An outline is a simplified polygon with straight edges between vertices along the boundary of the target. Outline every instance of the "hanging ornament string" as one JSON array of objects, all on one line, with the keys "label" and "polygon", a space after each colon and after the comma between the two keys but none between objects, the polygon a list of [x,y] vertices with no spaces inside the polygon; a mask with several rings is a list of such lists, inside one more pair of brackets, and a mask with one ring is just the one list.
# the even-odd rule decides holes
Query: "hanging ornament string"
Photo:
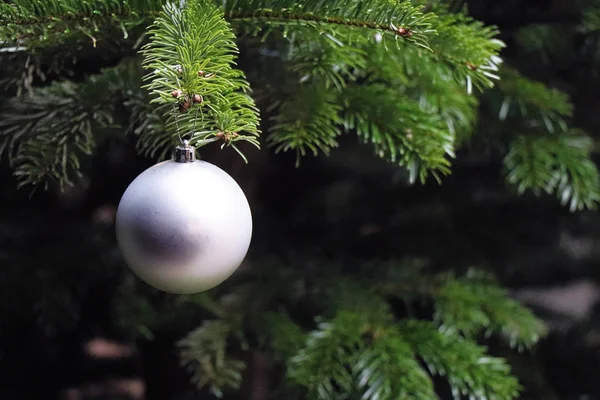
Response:
[{"label": "hanging ornament string", "polygon": [[178,114],[176,105],[173,102],[173,114],[176,131],[176,133],[178,137],[181,144],[183,145],[184,143],[183,139],[182,139],[179,127],[178,120]]},{"label": "hanging ornament string", "polygon": [[[193,138],[195,136],[198,117],[199,115],[199,107],[195,107],[195,111],[193,120],[193,124],[191,132],[189,132],[189,137],[187,140],[183,139],[181,135],[181,131],[179,126],[179,122],[178,118],[179,114],[177,107],[175,103],[173,103],[173,116],[175,125],[176,133],[182,145],[185,141],[190,142]],[[201,102],[201,100],[198,101],[195,98],[198,97],[201,99],[201,96],[195,95],[193,100],[192,104]]]},{"label": "hanging ornament string", "polygon": [[196,132],[196,128],[199,111],[199,107],[195,107],[195,112],[194,116],[192,132],[190,134],[190,140],[192,139]]}]

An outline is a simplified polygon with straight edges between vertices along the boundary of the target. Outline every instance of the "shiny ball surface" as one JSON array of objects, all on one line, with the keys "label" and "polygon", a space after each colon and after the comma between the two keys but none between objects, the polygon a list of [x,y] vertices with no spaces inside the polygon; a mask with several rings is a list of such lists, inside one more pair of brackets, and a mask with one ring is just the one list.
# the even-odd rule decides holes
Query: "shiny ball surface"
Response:
[{"label": "shiny ball surface", "polygon": [[220,284],[233,274],[246,256],[252,236],[252,219],[250,207],[243,191],[231,176],[213,164],[203,161],[183,163],[164,161],[146,170],[131,183],[121,198],[116,215],[116,237],[125,261],[137,276],[152,287],[169,293],[190,294],[208,290]]}]

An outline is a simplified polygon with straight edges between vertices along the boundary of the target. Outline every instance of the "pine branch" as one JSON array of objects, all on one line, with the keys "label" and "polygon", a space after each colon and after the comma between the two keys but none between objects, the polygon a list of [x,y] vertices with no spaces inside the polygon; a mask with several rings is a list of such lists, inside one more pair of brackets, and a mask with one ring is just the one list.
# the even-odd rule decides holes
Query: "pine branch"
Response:
[{"label": "pine branch", "polygon": [[339,115],[341,108],[338,103],[337,95],[324,85],[311,84],[309,85],[300,85],[289,100],[283,102],[280,106],[277,115],[273,118],[274,122],[268,141],[270,146],[274,147],[276,152],[293,150],[297,152],[297,165],[301,157],[306,155],[309,150],[316,156],[320,150],[327,155],[331,148],[337,147],[338,143],[336,139],[341,133],[339,126],[341,121]]},{"label": "pine branch", "polygon": [[520,120],[529,119],[528,124],[535,127],[538,123],[530,120],[541,117],[541,125],[550,133],[567,130],[566,118],[571,117],[574,108],[567,95],[555,89],[548,88],[541,83],[533,81],[524,77],[515,70],[506,66],[501,69],[501,79],[497,91],[504,97],[499,112],[499,117],[502,121],[512,117]]},{"label": "pine branch", "polygon": [[0,121],[0,154],[5,153],[15,168],[15,173],[19,178],[20,185],[32,184],[48,186],[51,182],[56,182],[61,186],[73,184],[72,177],[80,175],[80,156],[90,154],[95,146],[94,129],[109,127],[113,122],[111,112],[105,108],[105,104],[96,97],[85,96],[92,93],[103,96],[97,81],[91,81],[86,85],[80,86],[68,81],[64,81],[39,90],[24,98],[15,98],[4,105]]},{"label": "pine branch", "polygon": [[178,342],[179,354],[182,363],[192,375],[192,381],[200,388],[209,387],[211,394],[218,398],[222,398],[224,389],[238,389],[242,382],[242,373],[246,366],[243,361],[227,356],[227,341],[232,332],[232,327],[224,321],[207,321]]},{"label": "pine branch", "polygon": [[[173,140],[172,136],[165,127],[165,122],[161,116],[156,113],[156,108],[150,104],[151,97],[146,90],[132,90],[123,105],[128,109],[130,113],[127,132],[135,134],[138,138],[137,145],[137,150],[142,154],[153,158],[157,160],[164,160],[172,149]],[[141,85],[142,74],[137,81]]]},{"label": "pine branch", "polygon": [[404,97],[418,102],[421,107],[430,114],[439,114],[445,122],[449,132],[457,137],[457,142],[466,139],[471,135],[477,118],[478,104],[478,98],[464,90],[464,84],[455,80],[455,69],[448,64],[436,62],[411,46],[403,45],[399,50],[387,49],[382,46],[374,45],[367,49],[367,68],[358,75],[368,83],[384,82],[387,86],[396,88]]},{"label": "pine branch", "polygon": [[390,36],[396,40],[400,38],[427,49],[427,34],[432,33],[431,22],[435,17],[432,13],[425,14],[420,11],[420,7],[412,5],[410,1],[365,0],[359,1],[336,0],[324,1],[312,0],[300,2],[288,0],[235,0],[224,2],[224,11],[227,18],[233,23],[249,24],[254,32],[259,23],[272,26],[302,25],[310,27],[316,27],[334,32],[336,26],[363,28],[372,31],[377,31]]},{"label": "pine branch", "polygon": [[13,167],[21,185],[46,186],[55,183],[62,187],[73,184],[73,178],[81,175],[81,158],[91,154],[97,143],[114,134],[122,135],[126,128],[121,128],[124,122],[117,118],[124,104],[124,92],[133,95],[140,92],[139,85],[141,75],[135,60],[126,60],[119,66],[107,69],[80,83],[69,81],[56,81],[45,87],[34,89],[29,95],[12,99],[7,102],[0,113],[0,156],[5,155]]},{"label": "pine branch", "polygon": [[[144,87],[149,90],[153,98],[152,103],[159,105],[157,112],[167,120],[166,128],[175,140],[178,134],[189,136],[191,145],[199,146],[222,139],[224,145],[230,145],[237,149],[234,143],[241,140],[247,141],[258,147],[258,111],[248,93],[249,87],[242,72],[233,67],[237,50],[235,38],[219,9],[201,0],[189,0],[183,10],[173,3],[168,3],[164,10],[149,29],[150,41],[142,50],[144,57],[143,67],[150,71],[144,78],[147,83]],[[173,113],[173,108],[179,108],[180,113]]]},{"label": "pine branch", "polygon": [[310,398],[319,399],[329,399],[336,398],[336,392],[340,390],[346,393],[352,392],[354,387],[352,372],[349,366],[360,345],[365,328],[364,323],[360,315],[346,312],[340,314],[332,321],[319,323],[318,329],[310,334],[304,348],[295,356],[290,359],[287,372],[288,379],[307,388]]},{"label": "pine branch", "polygon": [[[226,14],[234,26],[239,26],[240,31],[250,35],[259,35],[263,38],[275,32],[280,32],[292,42],[312,31],[336,38],[340,42],[354,47],[383,46],[387,51],[416,44],[416,49],[430,49],[419,55],[426,60],[451,67],[455,79],[471,91],[473,85],[479,88],[492,87],[497,77],[496,72],[501,61],[498,54],[505,44],[495,38],[498,33],[497,28],[485,26],[462,13],[452,13],[445,6],[428,4],[418,5],[407,1],[395,2],[372,0],[368,2],[336,0],[329,2],[304,2],[297,4],[289,0],[248,0],[228,3],[225,7]],[[434,12],[424,13],[424,8]],[[337,17],[327,19],[330,14]],[[363,18],[358,23],[355,18]],[[372,42],[375,37],[378,44]]]},{"label": "pine branch", "polygon": [[436,113],[430,113],[420,107],[418,103],[404,97],[398,91],[379,84],[365,86],[349,86],[342,94],[345,104],[343,116],[346,129],[355,129],[362,139],[373,144],[378,155],[409,169],[412,183],[418,179],[424,182],[430,173],[439,182],[442,176],[450,173],[448,157],[454,157],[454,136],[448,130],[442,118]]},{"label": "pine branch", "polygon": [[560,134],[536,136],[520,136],[513,141],[509,152],[504,159],[504,163],[507,174],[507,181],[516,187],[519,194],[529,190],[538,195],[543,192],[550,194],[555,194],[563,205],[568,205],[571,211],[586,209],[594,209],[600,199],[600,175],[598,170],[589,155],[592,144],[587,137],[577,132],[569,132]]},{"label": "pine branch", "polygon": [[298,76],[298,82],[312,82],[339,91],[343,89],[347,82],[355,81],[357,71],[367,68],[366,52],[363,47],[353,43],[352,38],[355,33],[352,28],[339,29],[334,35],[316,30],[308,30],[302,27],[289,27],[287,34],[295,38],[289,40],[288,46],[281,51],[286,65],[286,69]]},{"label": "pine branch", "polygon": [[530,348],[538,342],[541,337],[545,335],[546,329],[542,322],[528,309],[515,300],[509,297],[505,290],[498,285],[492,278],[472,269],[467,276],[459,279],[449,275],[443,284],[434,294],[435,312],[434,318],[443,331],[461,333],[471,337],[482,332],[488,334],[499,333],[508,340],[511,347],[516,347],[520,350]]},{"label": "pine branch", "polygon": [[135,27],[149,23],[162,7],[163,0],[50,0],[39,1],[29,0],[15,0],[10,3],[0,3],[0,41],[12,43],[23,43],[29,48],[45,45],[49,42],[56,43],[58,38],[75,33],[81,33],[96,41],[95,35],[101,35],[107,25],[119,26],[126,38],[129,31]]},{"label": "pine branch", "polygon": [[416,359],[414,351],[397,329],[388,327],[384,328],[376,328],[371,332],[372,338],[357,357],[356,363],[353,367],[357,382],[358,389],[362,391],[362,399],[381,399],[432,400],[437,398],[432,380]]},{"label": "pine branch", "polygon": [[431,374],[444,376],[448,381],[457,400],[463,396],[478,400],[492,399],[511,400],[518,396],[520,387],[504,360],[486,355],[485,348],[453,332],[439,331],[433,323],[413,320],[405,320],[397,324],[379,323],[370,320],[368,312],[340,311],[330,320],[319,324],[318,329],[310,334],[306,346],[288,363],[288,376],[291,381],[306,387],[310,398],[321,399],[339,398],[343,392],[345,397],[386,400],[391,399],[436,399],[432,379],[421,367],[414,357],[418,356],[423,359]]},{"label": "pine branch", "polygon": [[458,400],[464,396],[474,400],[511,400],[517,398],[521,388],[516,378],[512,376],[510,368],[502,359],[490,356],[485,353],[485,348],[456,334],[440,332],[434,325],[427,322],[409,320],[400,323],[399,329],[401,336],[419,355],[425,362],[432,374],[446,377],[450,385],[455,399]]},{"label": "pine branch", "polygon": [[482,90],[492,87],[499,78],[497,72],[502,61],[499,55],[500,50],[506,45],[496,37],[499,32],[495,26],[486,26],[482,23],[473,19],[462,12],[451,12],[445,4],[427,4],[431,11],[439,16],[433,27],[438,35],[431,37],[430,42],[434,58],[438,62],[445,63],[452,66],[455,80],[466,86],[468,93],[472,93],[472,85]]},{"label": "pine branch", "polygon": [[321,399],[338,398],[342,393],[346,396],[355,393],[365,400],[418,399],[433,399],[434,395],[432,382],[414,358],[410,349],[402,339],[383,329],[370,325],[364,315],[341,310],[331,321],[320,323],[317,330],[311,333],[305,347],[294,357],[290,360],[288,367],[288,377],[294,382],[305,386],[308,390],[310,398]]}]

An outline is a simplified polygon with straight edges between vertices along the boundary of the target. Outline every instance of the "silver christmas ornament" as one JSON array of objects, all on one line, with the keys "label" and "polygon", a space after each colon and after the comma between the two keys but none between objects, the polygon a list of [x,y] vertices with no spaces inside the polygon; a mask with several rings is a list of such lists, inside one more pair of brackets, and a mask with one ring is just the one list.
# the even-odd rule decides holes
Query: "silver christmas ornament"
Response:
[{"label": "silver christmas ornament", "polygon": [[194,148],[186,143],[176,149],[172,160],[162,162],[144,171],[127,188],[119,204],[116,217],[116,230],[117,240],[125,261],[137,276],[151,286],[168,293],[187,294],[202,292],[217,286],[233,274],[246,256],[252,236],[252,218],[249,204],[242,190],[232,177],[216,166],[207,162],[196,160]]}]

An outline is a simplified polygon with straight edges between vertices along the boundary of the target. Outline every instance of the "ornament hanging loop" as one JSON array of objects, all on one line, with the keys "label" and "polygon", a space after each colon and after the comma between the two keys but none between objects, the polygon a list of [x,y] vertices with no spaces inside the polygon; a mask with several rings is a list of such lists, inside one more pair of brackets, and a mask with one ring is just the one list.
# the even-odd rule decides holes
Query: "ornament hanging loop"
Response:
[{"label": "ornament hanging loop", "polygon": [[189,144],[189,140],[183,140],[183,144],[176,147],[173,156],[173,161],[180,163],[192,163],[196,161],[195,152],[195,148]]}]

